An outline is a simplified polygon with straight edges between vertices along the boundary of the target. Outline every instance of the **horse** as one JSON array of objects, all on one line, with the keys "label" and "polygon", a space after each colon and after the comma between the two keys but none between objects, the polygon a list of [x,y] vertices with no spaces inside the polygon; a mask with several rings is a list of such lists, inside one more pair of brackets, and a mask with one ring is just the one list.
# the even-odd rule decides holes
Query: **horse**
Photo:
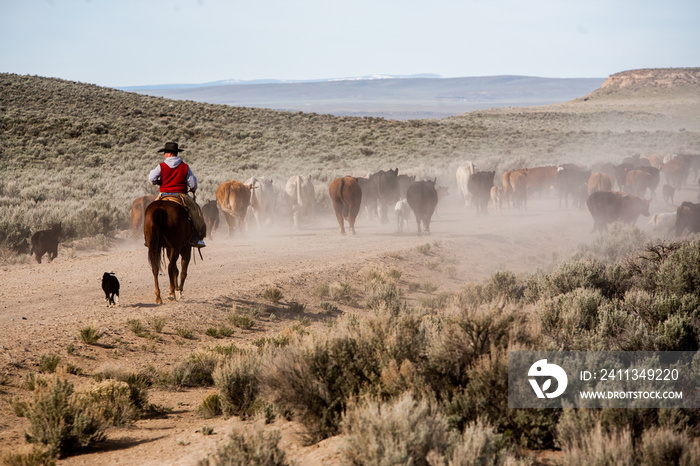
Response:
[{"label": "horse", "polygon": [[[146,244],[148,248],[148,260],[153,272],[155,286],[156,304],[162,304],[158,278],[162,260],[162,250],[166,250],[168,261],[168,274],[170,282],[170,292],[168,297],[171,301],[180,299],[186,277],[192,250],[190,243],[192,232],[192,227],[185,208],[176,202],[165,200],[157,200],[150,204],[145,212],[144,221],[144,235]],[[177,283],[178,275],[177,260],[181,256],[181,272],[179,287]]]}]

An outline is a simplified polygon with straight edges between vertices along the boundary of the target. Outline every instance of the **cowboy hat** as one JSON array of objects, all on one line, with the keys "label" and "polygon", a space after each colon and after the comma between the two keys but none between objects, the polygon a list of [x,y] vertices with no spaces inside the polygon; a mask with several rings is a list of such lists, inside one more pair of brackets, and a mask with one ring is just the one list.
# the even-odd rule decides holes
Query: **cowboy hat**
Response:
[{"label": "cowboy hat", "polygon": [[178,148],[178,143],[172,142],[167,142],[164,148],[159,150],[158,152],[173,153],[178,153],[184,151],[184,150]]}]

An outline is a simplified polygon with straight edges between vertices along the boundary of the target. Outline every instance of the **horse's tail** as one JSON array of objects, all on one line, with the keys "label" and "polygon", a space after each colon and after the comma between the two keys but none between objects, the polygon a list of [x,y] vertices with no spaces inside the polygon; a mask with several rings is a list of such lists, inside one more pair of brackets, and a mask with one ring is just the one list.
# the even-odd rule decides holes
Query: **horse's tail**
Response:
[{"label": "horse's tail", "polygon": [[154,271],[160,271],[160,267],[162,260],[162,251],[165,246],[164,235],[166,227],[167,217],[165,210],[161,209],[155,209],[152,214],[152,224],[148,247],[148,257],[149,263]]}]

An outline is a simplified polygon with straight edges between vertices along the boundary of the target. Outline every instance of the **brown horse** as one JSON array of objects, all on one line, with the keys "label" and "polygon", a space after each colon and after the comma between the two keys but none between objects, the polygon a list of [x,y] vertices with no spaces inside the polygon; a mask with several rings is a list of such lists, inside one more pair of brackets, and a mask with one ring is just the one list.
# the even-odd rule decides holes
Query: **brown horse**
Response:
[{"label": "brown horse", "polygon": [[[168,261],[168,272],[170,283],[169,300],[179,299],[182,292],[192,251],[190,243],[192,232],[192,227],[185,208],[176,202],[164,200],[159,200],[150,204],[145,212],[144,223],[144,235],[146,244],[148,248],[148,259],[154,275],[155,286],[156,304],[162,303],[158,280],[162,259],[162,250],[166,250]],[[177,259],[181,256],[181,271],[179,287],[177,283],[178,276]]]}]

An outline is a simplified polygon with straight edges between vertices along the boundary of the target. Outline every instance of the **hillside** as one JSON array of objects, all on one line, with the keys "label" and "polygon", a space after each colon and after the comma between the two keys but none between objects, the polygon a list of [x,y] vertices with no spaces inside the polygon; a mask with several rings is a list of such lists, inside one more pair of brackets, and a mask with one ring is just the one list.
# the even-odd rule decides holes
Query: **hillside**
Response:
[{"label": "hillside", "polygon": [[314,112],[339,116],[371,116],[402,120],[423,118],[441,118],[487,108],[541,105],[567,101],[586,94],[599,87],[603,80],[598,78],[560,79],[518,76],[491,76],[463,78],[398,78],[343,80],[319,82],[219,85],[204,87],[175,89],[171,88],[133,88],[127,89],[142,94],[182,100],[292,111]]},{"label": "hillside", "polygon": [[[0,204],[3,209],[0,230],[7,247],[36,230],[62,219],[70,237],[92,236],[125,227],[130,200],[153,191],[145,176],[160,160],[157,151],[166,140],[177,140],[186,150],[184,157],[194,167],[200,182],[200,199],[211,199],[220,182],[263,175],[276,179],[279,187],[292,174],[309,173],[320,183],[320,194],[333,178],[346,174],[359,175],[390,167],[400,167],[402,172],[439,179],[442,184],[451,185],[455,167],[464,160],[474,160],[482,167],[501,171],[523,166],[568,162],[589,163],[600,160],[618,160],[627,155],[669,155],[678,151],[700,151],[700,94],[697,84],[659,88],[651,98],[644,89],[592,94],[569,102],[546,106],[483,110],[441,120],[400,121],[366,117],[339,117],[169,100],[57,79],[1,74],[0,79],[0,160]],[[327,207],[325,196],[319,195],[320,208]]]}]

